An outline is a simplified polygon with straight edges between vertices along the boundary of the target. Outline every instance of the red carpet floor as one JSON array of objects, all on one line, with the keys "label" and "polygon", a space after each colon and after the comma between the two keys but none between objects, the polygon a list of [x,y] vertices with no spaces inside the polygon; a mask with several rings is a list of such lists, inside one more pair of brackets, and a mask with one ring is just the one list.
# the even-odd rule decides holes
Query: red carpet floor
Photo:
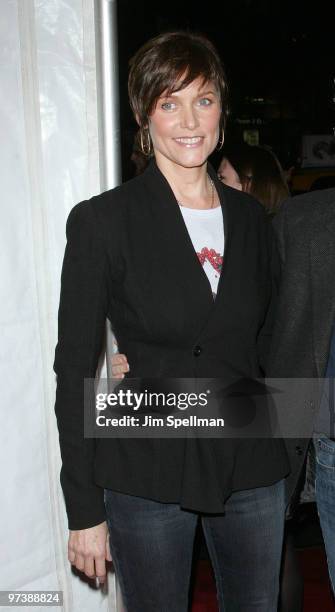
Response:
[{"label": "red carpet floor", "polygon": [[[330,590],[326,561],[323,549],[319,548],[309,548],[299,551],[301,559],[305,583],[304,602],[304,612],[335,612],[335,603]],[[195,584],[192,608],[192,612],[218,612],[216,600],[215,584],[210,563],[204,560],[200,560],[197,564],[195,579]]]}]

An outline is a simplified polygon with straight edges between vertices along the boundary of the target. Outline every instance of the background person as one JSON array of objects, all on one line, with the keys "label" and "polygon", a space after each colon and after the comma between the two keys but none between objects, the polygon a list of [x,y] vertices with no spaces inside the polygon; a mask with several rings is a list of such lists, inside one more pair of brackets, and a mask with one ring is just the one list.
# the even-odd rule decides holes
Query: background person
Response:
[{"label": "background person", "polygon": [[[289,191],[285,175],[277,158],[268,147],[246,145],[224,148],[224,155],[218,169],[218,176],[224,183],[228,184],[236,189],[248,192],[260,201],[268,213],[272,217],[279,211],[282,204],[287,198]],[[292,523],[293,508],[290,514],[291,520],[286,520],[281,579],[279,612],[300,612],[303,608],[303,594],[304,590],[303,577],[297,553],[295,549],[294,534]],[[122,362],[126,367],[127,362],[125,358]]]},{"label": "background person", "polygon": [[283,201],[287,199],[289,195],[289,191],[285,175],[279,161],[271,149],[265,146],[253,146],[244,144],[237,146],[225,147],[224,151],[224,155],[218,169],[218,176],[224,183],[238,189],[241,189],[255,197],[264,207],[269,214],[273,215],[277,213]]},{"label": "background person", "polygon": [[[335,223],[335,189],[328,189],[299,195],[285,202],[274,222],[282,266],[280,293],[269,364],[269,376],[283,378],[319,379],[325,377],[324,390],[321,401],[311,395],[309,386],[301,385],[301,396],[297,405],[293,408],[298,420],[302,421],[310,435],[289,441],[288,449],[294,472],[302,474],[309,442],[313,438],[316,456],[316,502],[326,549],[329,572],[333,589],[335,584],[335,450],[334,409],[332,385],[335,377],[335,336],[334,331],[335,309],[335,243],[334,239]],[[293,497],[300,498],[301,486],[296,486]],[[305,481],[301,478],[298,485]]]}]

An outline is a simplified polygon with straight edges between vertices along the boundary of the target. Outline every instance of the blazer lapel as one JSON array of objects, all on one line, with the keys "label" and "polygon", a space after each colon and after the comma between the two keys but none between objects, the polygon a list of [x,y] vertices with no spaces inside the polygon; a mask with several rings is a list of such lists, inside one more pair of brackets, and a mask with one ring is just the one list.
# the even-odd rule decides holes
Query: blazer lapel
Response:
[{"label": "blazer lapel", "polygon": [[214,303],[209,281],[202,267],[194,248],[177,201],[169,184],[157,166],[156,162],[152,159],[143,176],[146,182],[147,189],[150,190],[150,197],[151,213],[154,219],[154,224],[157,229],[157,253],[161,253],[164,261],[168,262],[169,268],[173,269],[173,277],[178,289],[184,292],[185,299],[189,304],[190,313],[197,318],[197,328],[202,326],[209,315]]},{"label": "blazer lapel", "polygon": [[232,218],[230,212],[230,201],[229,192],[218,178],[216,173],[212,166],[208,163],[208,172],[212,179],[219,197],[222,210],[224,233],[223,265],[222,266],[219,280],[215,302],[215,306],[217,306],[221,294],[224,275],[225,262],[227,258],[230,242],[232,227]]},{"label": "blazer lapel", "polygon": [[335,315],[335,209],[330,205],[324,215],[320,215],[321,219],[320,228],[315,224],[312,230],[313,234],[310,241],[312,288],[313,330],[313,335],[314,353],[318,376],[323,378],[328,358],[329,343]]}]

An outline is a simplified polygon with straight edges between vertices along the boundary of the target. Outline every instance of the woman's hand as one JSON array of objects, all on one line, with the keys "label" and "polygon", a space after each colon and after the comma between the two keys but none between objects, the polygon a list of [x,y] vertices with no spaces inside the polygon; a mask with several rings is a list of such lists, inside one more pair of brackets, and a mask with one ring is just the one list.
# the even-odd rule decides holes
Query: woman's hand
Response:
[{"label": "woman's hand", "polygon": [[68,558],[71,564],[84,573],[88,578],[98,578],[100,583],[104,583],[106,578],[106,560],[112,561],[109,546],[109,540],[107,524],[104,522],[93,527],[80,530],[70,531],[68,546]]},{"label": "woman's hand", "polygon": [[113,355],[112,355],[111,359],[112,369],[112,377],[120,379],[124,378],[125,373],[130,371],[129,370],[129,364],[128,364],[126,355],[117,353]]}]

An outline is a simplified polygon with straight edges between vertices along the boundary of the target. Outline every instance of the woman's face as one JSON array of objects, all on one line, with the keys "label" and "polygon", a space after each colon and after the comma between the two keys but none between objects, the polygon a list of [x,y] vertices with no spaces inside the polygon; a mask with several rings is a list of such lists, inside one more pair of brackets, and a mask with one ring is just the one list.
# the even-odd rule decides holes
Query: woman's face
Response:
[{"label": "woman's face", "polygon": [[223,158],[220,164],[218,171],[218,177],[222,182],[228,186],[238,190],[242,191],[242,184],[238,175],[234,168],[226,158]]},{"label": "woman's face", "polygon": [[157,162],[161,165],[171,164],[188,168],[202,166],[216,146],[219,138],[221,109],[219,95],[213,83],[209,82],[204,84],[199,77],[183,89],[175,92],[168,96],[164,94],[158,99],[156,106],[149,119],[149,129]]}]

